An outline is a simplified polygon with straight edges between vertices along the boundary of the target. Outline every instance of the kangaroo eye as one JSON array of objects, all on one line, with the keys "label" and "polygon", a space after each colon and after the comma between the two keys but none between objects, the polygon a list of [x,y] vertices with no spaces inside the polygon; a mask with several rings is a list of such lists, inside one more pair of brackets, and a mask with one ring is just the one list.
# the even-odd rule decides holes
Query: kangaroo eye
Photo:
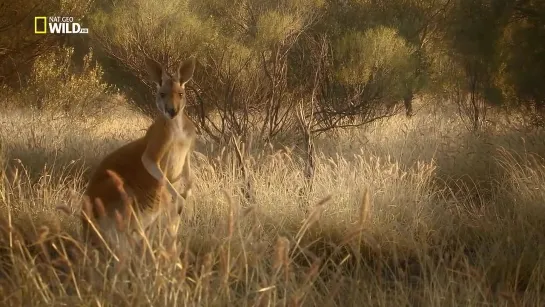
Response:
[{"label": "kangaroo eye", "polygon": [[179,96],[182,97],[183,97],[183,93],[179,93]]},{"label": "kangaroo eye", "polygon": [[159,94],[161,98],[164,98],[165,97],[165,93],[162,92]]}]

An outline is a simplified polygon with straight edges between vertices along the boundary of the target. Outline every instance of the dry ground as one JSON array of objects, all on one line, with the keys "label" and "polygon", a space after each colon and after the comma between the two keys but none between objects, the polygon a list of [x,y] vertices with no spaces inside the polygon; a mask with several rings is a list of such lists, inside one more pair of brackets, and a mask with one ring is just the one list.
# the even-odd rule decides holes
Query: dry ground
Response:
[{"label": "dry ground", "polygon": [[202,139],[193,158],[197,180],[193,198],[194,218],[185,220],[181,229],[181,243],[186,249],[176,267],[166,267],[160,260],[142,267],[130,276],[131,289],[115,278],[105,278],[88,262],[67,266],[63,259],[73,257],[81,260],[78,242],[68,239],[79,235],[75,216],[54,209],[59,205],[66,205],[75,213],[79,211],[80,196],[90,171],[103,155],[127,141],[142,135],[149,122],[131,111],[121,110],[100,121],[18,111],[0,112],[0,209],[4,220],[0,229],[0,301],[1,305],[22,306],[280,306],[540,306],[545,304],[545,165],[539,156],[545,154],[545,139],[541,133],[520,131],[498,119],[497,124],[479,135],[466,132],[457,118],[446,113],[422,109],[413,119],[397,117],[364,129],[322,136],[316,140],[317,164],[313,190],[306,195],[302,160],[295,142],[274,147],[254,145],[244,150],[253,190],[253,201],[249,202],[240,194],[244,183],[231,148],[216,148]]}]

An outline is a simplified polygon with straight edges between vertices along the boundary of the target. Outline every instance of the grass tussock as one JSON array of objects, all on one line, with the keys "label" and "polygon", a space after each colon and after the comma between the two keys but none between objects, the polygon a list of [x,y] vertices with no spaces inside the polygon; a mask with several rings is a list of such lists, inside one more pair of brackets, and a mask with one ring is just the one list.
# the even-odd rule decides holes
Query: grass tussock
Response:
[{"label": "grass tussock", "polygon": [[[80,305],[151,306],[413,306],[539,306],[545,304],[545,214],[543,209],[545,188],[544,137],[539,133],[515,132],[506,122],[477,134],[461,133],[459,120],[423,109],[412,119],[397,118],[377,123],[366,129],[321,136],[316,140],[317,156],[313,188],[309,190],[297,144],[284,144],[282,151],[256,144],[244,149],[244,160],[248,173],[244,177],[237,163],[235,151],[229,146],[217,149],[201,139],[193,158],[196,177],[195,190],[179,230],[179,258],[167,262],[169,248],[150,242],[154,253],[149,257],[136,257],[136,264],[107,267],[79,242],[79,214],[82,193],[90,170],[107,153],[129,140],[141,136],[149,121],[129,111],[104,117],[99,122],[75,120],[65,117],[53,122],[48,116],[19,111],[0,114],[1,173],[0,190],[0,303],[11,306]],[[248,201],[243,192],[249,179],[253,197]]]}]

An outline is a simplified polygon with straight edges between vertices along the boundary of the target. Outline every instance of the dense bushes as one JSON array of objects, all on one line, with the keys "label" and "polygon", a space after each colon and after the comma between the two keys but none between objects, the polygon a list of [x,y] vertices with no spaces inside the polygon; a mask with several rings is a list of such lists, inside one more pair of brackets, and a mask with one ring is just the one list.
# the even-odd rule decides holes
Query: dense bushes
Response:
[{"label": "dense bushes", "polygon": [[93,64],[93,54],[89,53],[84,57],[83,64],[80,71],[77,72],[71,59],[73,54],[73,48],[62,48],[57,52],[42,55],[36,59],[31,71],[31,76],[28,81],[23,87],[22,92],[27,100],[28,105],[43,110],[68,112],[82,116],[89,115],[99,115],[96,113],[105,111],[109,103],[107,96],[111,92],[111,87],[102,80],[103,73],[101,68]]},{"label": "dense bushes", "polygon": [[[492,106],[513,108],[528,107],[531,115],[538,115],[545,102],[545,93],[541,86],[545,77],[544,50],[542,43],[545,6],[538,1],[490,0],[452,1],[418,0],[381,1],[293,0],[274,2],[260,0],[242,1],[236,0],[222,1],[214,0],[96,1],[90,7],[73,0],[48,10],[84,17],[90,29],[87,45],[94,46],[95,53],[104,71],[104,80],[123,90],[135,103],[145,107],[150,105],[151,93],[143,62],[145,56],[153,57],[171,67],[184,58],[195,54],[199,61],[198,73],[188,90],[192,100],[189,112],[204,133],[219,142],[233,134],[271,139],[297,127],[295,107],[300,106],[312,133],[348,126],[361,125],[396,112],[394,105],[403,100],[409,115],[414,97],[430,95],[458,104],[461,115],[468,119],[468,128],[476,130],[486,122],[486,110]],[[53,80],[54,76],[41,73],[32,63],[41,55],[50,57],[59,52],[58,43],[65,41],[56,36],[18,36],[35,12],[46,13],[46,6],[35,7],[19,5],[28,16],[17,14],[8,15],[0,30],[13,39],[2,38],[0,57],[3,61],[0,71],[4,86],[14,84],[13,70],[16,66],[18,86],[28,83],[43,91],[39,84],[53,84],[64,81]],[[95,82],[84,96],[93,98],[104,92],[102,81]],[[87,52],[80,43],[76,45],[78,57]],[[17,58],[17,63],[8,64],[7,58]],[[90,74],[99,78],[100,68]],[[80,61],[79,65],[91,65],[89,61]]]}]

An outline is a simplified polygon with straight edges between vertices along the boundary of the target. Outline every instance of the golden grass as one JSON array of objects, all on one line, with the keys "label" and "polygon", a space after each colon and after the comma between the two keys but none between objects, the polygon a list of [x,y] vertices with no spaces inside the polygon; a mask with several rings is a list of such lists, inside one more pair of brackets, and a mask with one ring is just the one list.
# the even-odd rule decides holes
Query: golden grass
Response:
[{"label": "golden grass", "polygon": [[[254,144],[245,157],[253,190],[253,201],[246,200],[241,191],[245,183],[231,148],[215,148],[204,140],[200,140],[194,160],[196,178],[194,195],[190,203],[194,210],[192,218],[184,217],[180,230],[181,255],[175,264],[169,266],[158,251],[154,260],[137,264],[134,271],[118,269],[112,276],[78,241],[78,219],[82,192],[91,169],[104,155],[124,142],[142,135],[149,121],[130,111],[120,112],[96,122],[17,111],[0,114],[1,175],[0,188],[0,304],[15,306],[105,306],[408,306],[539,306],[545,304],[545,196],[545,165],[540,157],[545,151],[543,133],[520,132],[503,123],[478,135],[465,132],[458,121],[444,113],[423,109],[411,120],[401,117],[377,123],[368,128],[321,136],[316,141],[317,155],[314,188],[306,195],[302,160],[298,155],[297,144],[282,144],[293,150],[276,150]],[[65,212],[55,209],[60,204]]]}]

